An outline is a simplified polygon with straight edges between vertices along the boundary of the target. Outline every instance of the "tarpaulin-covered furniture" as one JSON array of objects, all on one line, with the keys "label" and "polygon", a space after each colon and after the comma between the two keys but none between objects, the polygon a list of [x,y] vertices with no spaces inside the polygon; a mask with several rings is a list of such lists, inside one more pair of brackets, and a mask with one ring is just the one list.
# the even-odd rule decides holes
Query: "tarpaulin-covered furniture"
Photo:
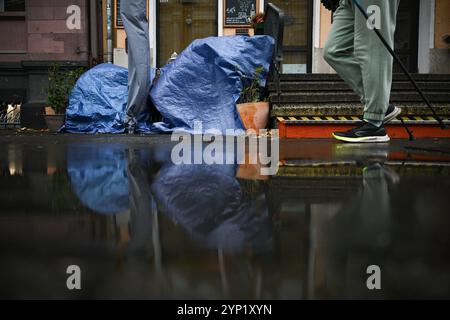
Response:
[{"label": "tarpaulin-covered furniture", "polygon": [[[162,122],[152,124],[150,120],[150,107],[146,106],[137,117],[138,123],[136,129],[136,133],[148,133],[171,132],[175,130],[193,132],[195,120],[201,122],[203,130],[215,129],[223,133],[228,129],[244,129],[235,105],[242,91],[242,77],[253,77],[256,68],[263,67],[264,71],[260,76],[260,83],[264,87],[273,57],[274,39],[269,36],[258,36],[252,37],[237,36],[233,37],[212,37],[195,41],[170,64],[161,69],[161,76],[148,94],[163,118]],[[125,133],[125,120],[127,111],[128,91],[128,74],[127,69],[111,65],[100,65],[85,73],[78,81],[71,95],[66,113],[66,122],[62,131],[72,133]],[[151,70],[150,75],[152,79],[156,70]]]}]

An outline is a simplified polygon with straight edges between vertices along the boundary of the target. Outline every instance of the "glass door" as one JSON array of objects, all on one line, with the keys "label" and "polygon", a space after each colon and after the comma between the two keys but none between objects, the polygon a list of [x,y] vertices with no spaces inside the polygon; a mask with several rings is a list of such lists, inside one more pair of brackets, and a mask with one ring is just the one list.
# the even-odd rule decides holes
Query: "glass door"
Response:
[{"label": "glass door", "polygon": [[165,65],[173,52],[181,53],[193,40],[212,36],[216,36],[218,27],[217,20],[218,5],[216,0],[157,0],[158,15],[157,24],[157,45],[158,49],[157,60],[158,67]]},{"label": "glass door", "polygon": [[310,72],[311,64],[311,42],[312,32],[311,28],[312,18],[312,0],[271,0],[271,2],[284,11],[285,15],[284,48],[283,52],[284,54],[283,73],[305,73]]}]

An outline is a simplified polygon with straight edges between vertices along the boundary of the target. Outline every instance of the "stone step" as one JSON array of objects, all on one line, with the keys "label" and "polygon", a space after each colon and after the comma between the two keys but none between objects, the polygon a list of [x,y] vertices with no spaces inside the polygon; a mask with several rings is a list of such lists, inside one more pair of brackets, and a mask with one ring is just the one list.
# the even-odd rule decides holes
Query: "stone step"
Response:
[{"label": "stone step", "polygon": [[[281,81],[292,81],[296,82],[305,81],[342,81],[339,75],[335,74],[281,74]],[[417,81],[439,81],[450,82],[450,74],[412,74],[413,78]],[[408,78],[403,74],[393,74],[393,81],[408,81]]]},{"label": "stone step", "polygon": [[[276,91],[276,87],[272,82],[269,86],[270,92],[270,100],[272,104],[272,117],[320,116],[362,116],[363,109],[359,99],[342,79],[336,74],[282,74],[281,79],[281,89],[282,93],[280,103]],[[414,74],[413,77],[429,99],[439,115],[446,116],[450,115],[450,74]],[[403,114],[412,116],[423,115],[432,115],[432,113],[404,74],[394,74],[391,102],[403,109]]]},{"label": "stone step", "polygon": [[[289,104],[273,105],[271,112],[271,118],[280,117],[314,116],[361,116],[363,112],[362,104],[358,103],[323,103],[319,104],[309,103],[287,103]],[[432,114],[428,107],[423,103],[414,103],[400,103],[395,105],[402,108],[402,115],[408,115],[412,116],[421,115],[432,115]],[[449,102],[433,104],[434,108],[439,115],[446,116],[450,116],[450,100]]]},{"label": "stone step", "polygon": [[[280,88],[282,92],[300,92],[323,91],[327,92],[329,91],[340,92],[351,91],[351,88],[347,84],[342,81],[282,81]],[[424,92],[450,92],[450,81],[422,81],[417,83]],[[392,90],[393,92],[398,91],[415,91],[414,86],[410,82],[402,81],[393,82]],[[271,83],[268,89],[272,92],[276,92],[276,88],[275,84]]]},{"label": "stone step", "polygon": [[277,175],[270,180],[270,185],[275,187],[270,190],[274,190],[274,196],[278,199],[282,199],[285,203],[288,199],[294,202],[306,201],[316,203],[329,203],[330,200],[342,199],[346,199],[354,195],[361,186],[361,168],[359,168],[359,176],[355,168],[355,175],[346,175],[344,179],[338,175],[325,174],[317,177],[311,176],[312,177],[304,176],[304,172],[294,172],[294,176],[283,176],[287,170],[282,166]]},{"label": "stone step", "polygon": [[[284,92],[280,97],[280,102],[275,92],[270,93],[270,101],[272,104],[301,103],[336,103],[359,102],[359,97],[351,91],[339,92],[322,92],[310,91],[308,92]],[[391,95],[391,102],[395,103],[402,102],[421,102],[422,100],[419,94],[415,92],[399,91],[394,91]],[[433,103],[445,103],[450,102],[450,91],[446,92],[427,92],[426,94],[428,99]]]}]

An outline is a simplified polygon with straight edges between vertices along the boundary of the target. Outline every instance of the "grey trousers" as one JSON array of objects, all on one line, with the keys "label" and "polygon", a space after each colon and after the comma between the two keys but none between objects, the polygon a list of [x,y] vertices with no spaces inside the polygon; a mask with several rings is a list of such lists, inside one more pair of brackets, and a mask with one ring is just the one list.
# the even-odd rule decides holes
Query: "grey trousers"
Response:
[{"label": "grey trousers", "polygon": [[127,108],[127,117],[124,122],[128,123],[131,121],[135,122],[135,118],[139,116],[148,106],[148,102],[151,83],[150,49],[149,40],[149,25],[146,14],[147,10],[147,0],[121,0],[121,14],[127,36],[128,46],[128,59],[129,71],[128,88],[129,90]]},{"label": "grey trousers", "polygon": [[[381,125],[388,107],[392,82],[392,75],[393,59],[373,30],[369,29],[365,18],[355,6],[352,0],[341,0],[340,5],[334,15],[334,20],[332,28],[324,49],[324,58],[359,96],[365,105],[364,114],[364,119],[374,124]],[[396,18],[400,0],[358,0],[364,9],[376,6],[380,9],[380,31],[391,47],[394,47],[394,36],[396,25]]]}]

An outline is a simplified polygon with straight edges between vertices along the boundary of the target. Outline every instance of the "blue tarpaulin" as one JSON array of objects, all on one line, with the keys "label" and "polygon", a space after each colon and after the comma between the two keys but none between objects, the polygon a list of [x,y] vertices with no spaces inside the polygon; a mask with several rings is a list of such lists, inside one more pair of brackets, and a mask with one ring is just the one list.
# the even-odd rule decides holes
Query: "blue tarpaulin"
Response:
[{"label": "blue tarpaulin", "polygon": [[[99,133],[121,133],[125,132],[124,123],[126,112],[128,92],[128,69],[110,64],[101,64],[84,73],[77,82],[71,94],[69,101],[69,105],[66,110],[66,117],[63,131],[70,133],[90,133],[94,134]],[[138,116],[137,133],[150,133],[151,124],[149,120],[150,113],[148,107],[147,110]],[[152,79],[156,70],[152,70]]]},{"label": "blue tarpaulin", "polygon": [[226,129],[240,129],[244,128],[236,109],[236,103],[239,98],[242,88],[241,76],[252,77],[258,67],[263,67],[265,71],[261,76],[261,85],[264,86],[269,69],[274,47],[274,42],[273,38],[266,36],[249,37],[238,36],[234,37],[213,37],[194,41],[175,61],[162,69],[162,75],[151,91],[151,98],[158,111],[163,115],[165,124],[171,129],[177,128],[183,130],[192,131],[194,127],[194,121],[202,121],[203,130],[212,129],[217,129],[224,133]]},{"label": "blue tarpaulin", "polygon": [[[194,128],[194,121],[202,121],[203,130],[216,129],[224,133],[226,129],[244,129],[236,108],[236,104],[242,89],[242,77],[252,77],[257,67],[263,67],[264,71],[261,75],[261,85],[265,85],[265,79],[268,73],[274,49],[274,39],[268,36],[258,36],[252,37],[236,36],[234,37],[212,37],[195,41],[179,55],[176,60],[162,69],[160,77],[149,93],[153,104],[163,117],[163,123],[150,123],[149,108],[138,117],[137,133],[170,132],[174,130],[181,130],[192,132]],[[127,87],[128,75],[127,69],[107,64],[102,64],[86,72],[78,81],[71,95],[66,114],[66,121],[62,131],[72,133],[123,133],[128,91]]]}]

